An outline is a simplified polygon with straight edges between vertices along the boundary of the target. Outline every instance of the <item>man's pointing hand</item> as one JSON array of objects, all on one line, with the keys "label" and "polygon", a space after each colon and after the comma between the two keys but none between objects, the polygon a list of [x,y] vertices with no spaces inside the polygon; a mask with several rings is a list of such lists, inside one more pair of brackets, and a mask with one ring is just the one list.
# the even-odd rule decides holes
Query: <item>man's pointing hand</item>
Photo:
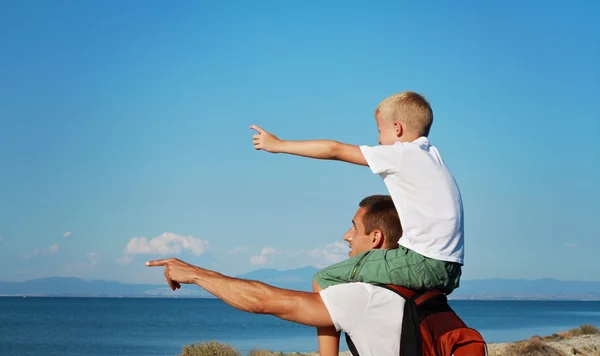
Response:
[{"label": "man's pointing hand", "polygon": [[164,274],[167,282],[173,291],[182,287],[180,284],[194,284],[198,273],[198,268],[175,258],[169,258],[167,259],[155,260],[146,262],[146,266],[155,267],[165,266]]}]

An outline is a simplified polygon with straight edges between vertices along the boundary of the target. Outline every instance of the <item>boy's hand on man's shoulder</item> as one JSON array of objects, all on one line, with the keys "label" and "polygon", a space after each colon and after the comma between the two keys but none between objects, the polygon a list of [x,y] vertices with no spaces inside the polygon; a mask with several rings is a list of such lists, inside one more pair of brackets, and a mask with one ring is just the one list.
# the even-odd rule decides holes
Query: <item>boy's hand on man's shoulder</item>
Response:
[{"label": "boy's hand on man's shoulder", "polygon": [[277,153],[277,147],[280,141],[276,136],[266,131],[260,127],[256,125],[252,125],[249,127],[258,133],[253,135],[253,142],[255,150],[262,150],[273,153]]}]

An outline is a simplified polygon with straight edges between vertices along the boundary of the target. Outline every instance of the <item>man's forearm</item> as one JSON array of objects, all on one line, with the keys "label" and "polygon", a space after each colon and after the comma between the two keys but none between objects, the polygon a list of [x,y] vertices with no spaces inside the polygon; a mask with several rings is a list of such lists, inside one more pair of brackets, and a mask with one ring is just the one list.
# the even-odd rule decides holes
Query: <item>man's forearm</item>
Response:
[{"label": "man's forearm", "polygon": [[320,327],[333,325],[331,318],[319,294],[278,288],[261,282],[228,277],[216,272],[196,267],[193,282],[233,307],[243,311],[259,314],[269,314],[290,321],[310,326]]},{"label": "man's forearm", "polygon": [[333,160],[337,160],[360,165],[368,165],[358,146],[343,143],[331,140],[316,140],[298,141],[282,140],[278,142],[276,150],[279,153],[283,153],[317,159]]},{"label": "man's forearm", "polygon": [[216,272],[203,269],[198,267],[198,272],[194,279],[194,283],[228,304],[240,310],[252,313],[261,314],[268,313],[265,306],[268,300],[272,299],[276,288],[257,281],[239,279],[226,276]]}]

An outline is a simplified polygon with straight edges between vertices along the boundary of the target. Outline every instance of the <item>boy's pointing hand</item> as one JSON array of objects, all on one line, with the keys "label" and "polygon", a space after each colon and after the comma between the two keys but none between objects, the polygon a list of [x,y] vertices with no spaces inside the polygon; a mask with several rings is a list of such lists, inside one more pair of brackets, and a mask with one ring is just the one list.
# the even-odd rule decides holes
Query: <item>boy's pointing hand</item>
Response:
[{"label": "boy's pointing hand", "polygon": [[253,135],[253,142],[255,150],[262,150],[273,153],[277,153],[277,147],[280,141],[276,136],[266,131],[260,127],[256,125],[252,125],[249,127],[258,133]]}]

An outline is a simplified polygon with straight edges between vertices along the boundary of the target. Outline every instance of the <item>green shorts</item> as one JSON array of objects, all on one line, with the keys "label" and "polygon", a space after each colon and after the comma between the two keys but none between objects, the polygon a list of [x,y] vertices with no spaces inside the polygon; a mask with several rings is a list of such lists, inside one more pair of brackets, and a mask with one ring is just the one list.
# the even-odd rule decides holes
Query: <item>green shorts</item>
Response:
[{"label": "green shorts", "polygon": [[462,273],[462,264],[442,261],[425,257],[420,254],[401,246],[396,249],[381,249],[371,250],[325,268],[316,273],[314,277],[315,282],[322,288],[338,284],[352,282],[359,282],[400,285],[418,291],[432,289],[441,289],[448,295],[459,286],[460,277]]}]

